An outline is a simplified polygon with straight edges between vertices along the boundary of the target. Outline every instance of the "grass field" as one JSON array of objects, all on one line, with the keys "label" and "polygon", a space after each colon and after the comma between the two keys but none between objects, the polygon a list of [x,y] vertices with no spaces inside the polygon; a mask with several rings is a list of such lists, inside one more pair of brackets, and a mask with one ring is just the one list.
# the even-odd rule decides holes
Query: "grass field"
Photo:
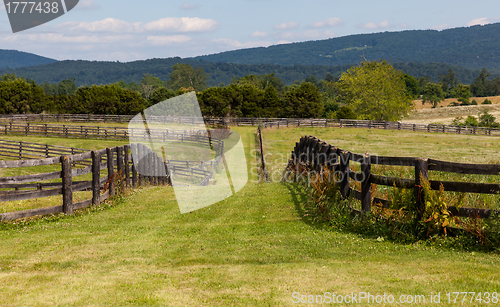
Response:
[{"label": "grass field", "polygon": [[[84,210],[71,217],[47,217],[29,222],[7,223],[0,225],[0,238],[3,247],[0,251],[0,306],[300,306],[292,295],[321,295],[327,291],[343,295],[367,291],[374,295],[392,294],[397,302],[401,295],[424,295],[426,300],[421,306],[436,305],[430,303],[430,294],[441,293],[441,306],[456,306],[447,302],[446,292],[458,291],[493,292],[500,290],[500,261],[497,254],[467,252],[444,248],[428,243],[403,245],[347,233],[333,231],[325,225],[311,222],[311,217],[305,216],[302,205],[307,199],[298,186],[279,183],[260,184],[250,183],[236,195],[209,207],[184,215],[179,214],[173,190],[167,187],[141,188],[103,207]],[[255,128],[234,128],[242,135],[250,168],[255,167]],[[295,135],[289,135],[278,145],[289,152],[291,148],[285,142],[295,142]],[[281,151],[266,144],[267,150]],[[257,179],[251,174],[251,181]]]},{"label": "grass field", "polygon": [[[360,154],[369,153],[370,155],[431,158],[445,161],[480,164],[500,164],[500,143],[497,137],[470,135],[462,135],[435,133],[424,133],[420,132],[374,129],[338,128],[333,129],[315,128],[292,128],[288,129],[264,129],[264,142],[267,166],[273,181],[278,181],[287,163],[295,144],[304,135],[312,135],[334,146]],[[500,184],[500,176],[465,175],[430,171],[429,179],[436,180],[493,183]],[[496,195],[467,194],[465,207],[500,209],[500,197]],[[407,167],[373,166],[372,173],[381,175],[405,178],[414,178],[414,168]],[[392,189],[382,186],[377,186],[378,196],[386,198],[385,194]],[[350,167],[359,172],[359,163],[352,163]],[[459,193],[449,193],[458,199]]]},{"label": "grass field", "polygon": [[[128,144],[126,141],[110,141],[85,139],[45,138],[37,137],[15,136],[8,135],[3,137],[2,139],[14,140],[19,141],[62,146],[85,149],[92,150],[102,149],[108,147],[113,147]],[[62,204],[62,195],[49,197],[9,202],[0,202],[0,213],[10,212],[24,210],[55,206]],[[0,177],[16,176],[43,173],[61,171],[60,163],[55,165],[17,168],[0,168]],[[91,198],[92,193],[88,191],[73,192],[74,198],[74,202],[82,201]],[[79,176],[73,179],[77,181],[91,180],[91,174]],[[61,182],[61,179],[47,180],[46,182]],[[101,177],[107,176],[105,169],[101,173]]]},{"label": "grass field", "polygon": [[[464,119],[470,115],[477,117],[481,113],[485,111],[493,115],[497,118],[497,123],[500,118],[500,96],[494,96],[490,97],[473,97],[469,100],[471,101],[475,99],[478,105],[446,107],[453,102],[457,102],[456,98],[448,98],[438,104],[436,108],[432,108],[432,105],[428,103],[422,104],[421,100],[415,100],[414,102],[417,109],[401,122],[426,124],[435,123],[445,124],[449,125],[457,117],[461,117]],[[488,99],[493,103],[489,105],[484,105],[480,104],[486,99]]]}]

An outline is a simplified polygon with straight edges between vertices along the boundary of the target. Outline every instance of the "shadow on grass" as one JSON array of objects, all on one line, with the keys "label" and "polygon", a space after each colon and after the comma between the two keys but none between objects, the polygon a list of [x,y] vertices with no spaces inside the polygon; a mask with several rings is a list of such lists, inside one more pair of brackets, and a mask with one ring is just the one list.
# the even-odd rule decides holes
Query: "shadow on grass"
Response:
[{"label": "shadow on grass", "polygon": [[306,205],[309,200],[308,196],[303,186],[297,183],[284,182],[283,184],[289,191],[293,201],[296,211],[299,215],[304,223],[312,227],[319,229],[326,229],[329,227],[329,223],[323,220],[321,216],[317,214],[312,214],[307,210]]}]

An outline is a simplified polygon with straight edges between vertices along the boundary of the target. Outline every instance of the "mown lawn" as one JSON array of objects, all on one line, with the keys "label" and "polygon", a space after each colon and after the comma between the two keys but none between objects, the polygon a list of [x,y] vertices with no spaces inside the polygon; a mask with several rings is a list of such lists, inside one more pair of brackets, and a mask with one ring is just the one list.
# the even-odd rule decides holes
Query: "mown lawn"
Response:
[{"label": "mown lawn", "polygon": [[[322,295],[325,291],[344,295],[365,292],[376,295],[391,294],[398,299],[402,295],[426,295],[426,305],[430,305],[430,295],[441,292],[441,306],[457,306],[445,302],[445,293],[456,291],[493,292],[500,289],[500,261],[497,254],[472,253],[422,244],[403,245],[347,233],[333,231],[326,225],[314,223],[304,213],[302,205],[308,197],[294,184],[275,183],[262,184],[250,183],[236,195],[209,207],[188,214],[180,215],[172,188],[153,187],[136,190],[109,205],[80,212],[70,217],[48,217],[28,222],[7,223],[0,225],[0,306],[297,306],[306,304],[293,304],[293,292],[303,295]],[[237,128],[245,142],[249,167],[255,163],[251,150],[255,148],[254,128]]]}]

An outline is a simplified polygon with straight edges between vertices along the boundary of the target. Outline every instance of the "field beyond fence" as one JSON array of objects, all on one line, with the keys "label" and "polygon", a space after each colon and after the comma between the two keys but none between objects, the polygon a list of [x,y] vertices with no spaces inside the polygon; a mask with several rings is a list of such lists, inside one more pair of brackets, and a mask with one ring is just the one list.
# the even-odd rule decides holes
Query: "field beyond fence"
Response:
[{"label": "field beyond fence", "polygon": [[[439,190],[443,187],[446,192],[455,192],[489,194],[499,194],[500,188],[499,184],[429,180],[429,171],[448,172],[461,174],[500,175],[500,164],[472,164],[448,162],[433,159],[409,157],[399,157],[360,155],[328,144],[312,136],[303,136],[292,151],[292,157],[289,163],[289,169],[293,170],[301,166],[319,175],[325,168],[334,172],[339,176],[339,188],[343,199],[352,196],[361,201],[362,212],[370,212],[373,203],[380,203],[387,208],[391,200],[376,197],[372,197],[372,184],[382,185],[395,188],[414,189],[417,210],[422,213],[425,209],[425,196],[422,187],[422,181],[429,181],[431,190]],[[414,168],[415,179],[407,179],[396,177],[391,177],[372,174],[371,165],[405,166]],[[484,218],[489,218],[495,210],[449,206],[448,209],[453,215],[466,217],[477,216]],[[360,183],[361,189],[357,190],[349,186],[351,179]],[[361,172],[356,172],[351,169],[352,162],[360,164]]]}]

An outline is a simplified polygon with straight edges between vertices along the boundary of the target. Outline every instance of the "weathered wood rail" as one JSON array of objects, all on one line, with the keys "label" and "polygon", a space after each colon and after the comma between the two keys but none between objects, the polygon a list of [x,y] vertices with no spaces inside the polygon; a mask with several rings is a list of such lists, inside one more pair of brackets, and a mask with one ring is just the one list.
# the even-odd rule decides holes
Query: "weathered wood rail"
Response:
[{"label": "weathered wood rail", "polygon": [[[370,211],[373,203],[380,203],[386,207],[390,200],[378,198],[372,198],[370,185],[374,184],[407,189],[414,189],[415,197],[417,201],[418,214],[422,214],[425,207],[423,191],[421,184],[422,179],[428,180],[429,171],[449,172],[463,174],[494,175],[500,175],[500,164],[470,164],[442,161],[433,159],[413,157],[396,157],[361,155],[344,150],[326,143],[313,136],[304,136],[296,144],[288,167],[295,167],[301,165],[318,174],[326,167],[338,175],[340,193],[344,199],[351,195],[361,201],[362,211]],[[442,184],[445,191],[452,191],[468,193],[499,194],[500,188],[499,184],[459,182],[429,180],[431,189],[438,190]],[[408,179],[371,174],[371,165],[387,165],[413,167],[415,174],[415,179]],[[495,210],[472,208],[458,208],[449,206],[449,211],[456,216],[477,216],[488,219]],[[361,190],[356,190],[350,187],[349,183],[350,179],[361,183]],[[350,167],[352,162],[361,164],[361,172],[354,172]]]},{"label": "weathered wood rail", "polygon": [[199,130],[162,129],[125,128],[117,127],[84,126],[74,125],[37,124],[29,123],[7,123],[5,124],[0,124],[0,135],[18,135],[31,136],[54,137],[75,138],[96,139],[117,140],[132,139],[136,140],[141,139],[150,139],[164,142],[178,140],[185,142],[199,142],[203,141],[207,144],[211,141],[207,133]]},{"label": "weathered wood rail", "polygon": [[[52,145],[18,141],[0,139],[0,157],[11,159],[16,159],[20,160],[25,159],[34,159],[54,157],[64,155],[72,155],[86,152],[89,150],[78,148],[68,147]],[[89,165],[87,161],[83,160],[73,164]]]},{"label": "weathered wood rail", "polygon": [[[260,118],[234,117],[205,117],[204,120],[207,125],[212,125],[255,126],[262,125],[266,127],[276,128],[291,127],[335,127],[340,128],[347,127],[358,128],[398,130],[463,134],[470,134],[489,135],[500,136],[500,129],[495,128],[464,126],[443,125],[437,124],[419,124],[395,122],[379,121],[339,119],[330,119]],[[134,117],[131,115],[106,115],[84,114],[23,114],[19,115],[0,115],[0,133],[10,132],[10,129],[4,128],[8,124],[18,123],[21,127],[15,129],[16,133],[21,133],[24,126],[20,123],[50,122],[96,123],[94,122],[107,123],[127,123]],[[167,117],[157,116],[155,117],[149,117],[151,121],[159,123],[168,123],[191,124],[193,119],[190,117]],[[109,134],[114,136],[114,129],[107,129]],[[98,138],[104,138],[101,133],[97,133]],[[117,132],[117,135],[123,135],[123,132]]]},{"label": "weathered wood rail", "polygon": [[[472,134],[483,135],[500,136],[500,129],[496,128],[465,126],[459,126],[436,124],[420,124],[380,121],[337,119],[268,119],[260,124],[267,128],[307,127],[358,128],[396,130],[428,132],[448,133],[459,134]],[[248,119],[244,124],[240,123],[239,125],[249,125]],[[227,124],[231,124],[228,120]]]},{"label": "weathered wood rail", "polygon": [[[134,187],[146,184],[156,185],[161,184],[172,184],[173,177],[180,177],[198,181],[200,185],[207,185],[221,162],[224,146],[223,140],[211,138],[207,139],[196,139],[202,145],[212,144],[217,151],[216,159],[208,161],[191,161],[165,160],[146,146],[142,144],[136,144],[126,145],[94,151],[86,151],[78,148],[79,153],[69,154],[77,149],[57,146],[51,154],[64,153],[60,155],[38,159],[25,159],[35,157],[40,154],[39,148],[47,148],[42,144],[9,141],[0,142],[0,152],[2,152],[1,146],[7,144],[8,150],[12,147],[23,150],[27,148],[24,144],[30,144],[29,149],[35,151],[17,155],[9,155],[9,158],[22,158],[26,160],[0,160],[0,168],[15,168],[56,165],[60,167],[60,171],[19,176],[0,177],[0,202],[17,201],[59,195],[63,195],[63,204],[58,206],[5,213],[0,214],[0,221],[4,221],[40,215],[64,212],[71,215],[74,210],[98,204],[115,194],[115,185],[122,184],[129,187]],[[78,203],[73,203],[73,192],[92,190],[92,198]],[[74,181],[75,177],[86,175],[92,172],[92,180],[82,181]],[[133,162],[133,156],[140,157],[140,161]],[[105,170],[106,176],[101,176],[101,170]],[[77,163],[80,167],[76,168]]]}]

